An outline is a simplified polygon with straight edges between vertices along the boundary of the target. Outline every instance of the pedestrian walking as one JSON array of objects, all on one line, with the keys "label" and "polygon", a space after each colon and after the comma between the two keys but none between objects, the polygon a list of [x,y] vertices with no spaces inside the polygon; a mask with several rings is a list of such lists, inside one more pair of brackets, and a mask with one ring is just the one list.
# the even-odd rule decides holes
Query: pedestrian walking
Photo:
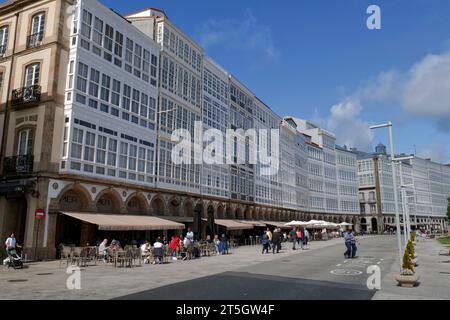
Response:
[{"label": "pedestrian walking", "polygon": [[273,254],[278,253],[280,253],[279,252],[281,248],[281,243],[282,237],[280,229],[276,229],[278,228],[274,229],[273,236],[272,240],[273,246],[272,250]]},{"label": "pedestrian walking", "polygon": [[269,237],[267,233],[268,232],[264,232],[262,236],[262,243],[263,247],[262,254],[264,254],[264,252],[269,253],[268,251],[269,249]]},{"label": "pedestrian walking", "polygon": [[304,232],[304,245],[307,245],[309,240],[309,233],[307,229],[305,227]]},{"label": "pedestrian walking", "polygon": [[301,229],[299,228],[297,231],[297,242],[300,246],[302,250],[304,250],[303,243],[303,234]]},{"label": "pedestrian walking", "polygon": [[272,241],[273,237],[272,233],[269,228],[267,228],[266,233],[269,239],[269,250],[271,250],[272,245]]},{"label": "pedestrian walking", "polygon": [[289,235],[291,242],[292,240],[293,245],[292,249],[295,250],[296,250],[295,245],[297,241],[297,236],[296,227],[292,227],[294,228],[290,231]]},{"label": "pedestrian walking", "polygon": [[[344,254],[345,258],[348,259],[352,257],[353,245],[354,237],[353,233],[351,229],[348,230],[348,231],[344,233],[344,238],[346,249],[347,249]],[[356,254],[356,251],[355,252]]]}]

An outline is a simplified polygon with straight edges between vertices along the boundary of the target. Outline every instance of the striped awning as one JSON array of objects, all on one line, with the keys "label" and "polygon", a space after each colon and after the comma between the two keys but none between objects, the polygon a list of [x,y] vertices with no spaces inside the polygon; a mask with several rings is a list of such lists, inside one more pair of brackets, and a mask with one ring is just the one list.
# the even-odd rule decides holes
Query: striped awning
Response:
[{"label": "striped awning", "polygon": [[291,226],[286,226],[286,222],[287,223],[289,222],[270,221],[259,221],[262,222],[264,224],[277,227],[278,228],[286,229],[290,229],[293,227]]},{"label": "striped awning", "polygon": [[193,223],[194,221],[194,217],[178,216],[164,216],[163,218],[167,220],[168,220],[181,223]]},{"label": "striped awning", "polygon": [[248,223],[240,222],[235,220],[223,219],[215,219],[214,221],[216,224],[227,228],[227,230],[239,230],[252,229],[255,227],[254,226]]},{"label": "striped awning", "polygon": [[262,221],[250,220],[238,220],[238,222],[243,223],[249,224],[255,227],[266,227],[266,224],[261,222]]},{"label": "striped awning", "polygon": [[99,230],[112,231],[139,231],[162,230],[181,230],[185,229],[185,225],[180,223],[168,220],[153,216],[119,215],[117,214],[103,214],[79,212],[59,212],[62,214],[94,225],[98,225]]}]

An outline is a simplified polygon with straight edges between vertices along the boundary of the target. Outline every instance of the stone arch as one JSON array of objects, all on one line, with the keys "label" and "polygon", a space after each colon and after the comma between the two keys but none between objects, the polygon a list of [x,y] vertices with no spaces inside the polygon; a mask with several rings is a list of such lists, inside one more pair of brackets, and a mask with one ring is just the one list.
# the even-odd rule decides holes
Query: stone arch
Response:
[{"label": "stone arch", "polygon": [[186,198],[182,205],[183,215],[186,217],[193,217],[194,213],[194,206],[193,202],[190,198]]},{"label": "stone arch", "polygon": [[223,204],[221,202],[217,207],[216,214],[217,215],[215,215],[217,219],[225,219],[225,208]]},{"label": "stone arch", "polygon": [[89,192],[83,187],[77,184],[72,184],[65,187],[60,193],[58,197],[53,201],[55,209],[61,210],[72,211],[89,211],[93,207],[93,203],[90,196]]},{"label": "stone arch", "polygon": [[240,220],[244,220],[244,213],[243,209],[239,206],[238,206],[235,211],[235,218]]},{"label": "stone arch", "polygon": [[252,220],[253,218],[253,216],[251,207],[247,206],[244,208],[243,215],[243,219],[246,220]]},{"label": "stone arch", "polygon": [[234,212],[233,213],[233,208],[229,205],[228,204],[225,210],[225,213],[226,219],[235,219]]},{"label": "stone arch", "polygon": [[95,200],[95,205],[97,212],[102,213],[120,213],[124,207],[122,200],[119,194],[116,190],[110,188],[104,190],[98,194]]},{"label": "stone arch", "polygon": [[128,213],[133,214],[144,215],[148,213],[149,209],[149,207],[145,197],[142,193],[138,192],[134,192],[136,193],[131,194],[125,202],[125,204]]},{"label": "stone arch", "polygon": [[172,196],[169,200],[167,204],[167,211],[169,216],[181,216],[181,200],[180,198],[176,196]]},{"label": "stone arch", "polygon": [[161,196],[155,196],[152,200],[150,206],[151,214],[155,216],[162,216],[166,215],[166,206],[164,200]]}]

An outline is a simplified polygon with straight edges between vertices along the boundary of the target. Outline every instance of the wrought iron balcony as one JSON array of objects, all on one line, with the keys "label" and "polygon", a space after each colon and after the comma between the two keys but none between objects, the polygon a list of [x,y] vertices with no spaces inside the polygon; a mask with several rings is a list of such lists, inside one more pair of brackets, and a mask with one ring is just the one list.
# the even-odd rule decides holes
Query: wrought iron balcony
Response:
[{"label": "wrought iron balcony", "polygon": [[30,86],[14,90],[13,89],[12,95],[12,99],[11,103],[14,107],[15,106],[23,104],[40,102],[41,96],[41,86],[37,85],[33,85],[31,86]]},{"label": "wrought iron balcony", "polygon": [[29,48],[33,48],[41,45],[43,40],[43,32],[38,32],[27,37],[27,47]]},{"label": "wrought iron balcony", "polygon": [[18,155],[20,156],[7,157],[5,158],[4,163],[4,175],[7,176],[21,174],[25,174],[33,172],[33,166],[34,156],[32,155]]}]

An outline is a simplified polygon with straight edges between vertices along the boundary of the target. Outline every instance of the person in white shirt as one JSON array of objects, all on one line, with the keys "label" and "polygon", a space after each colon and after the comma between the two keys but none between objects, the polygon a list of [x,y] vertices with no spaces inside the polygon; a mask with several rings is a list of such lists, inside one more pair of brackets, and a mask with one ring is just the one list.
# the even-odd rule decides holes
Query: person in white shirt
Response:
[{"label": "person in white shirt", "polygon": [[102,243],[99,246],[98,250],[100,257],[102,257],[103,262],[106,263],[108,258],[108,251],[107,244],[108,240],[106,239],[104,239]]},{"label": "person in white shirt", "polygon": [[161,264],[162,264],[163,254],[163,243],[162,243],[160,238],[158,237],[153,246],[153,255],[154,255],[156,259],[153,263],[154,264],[158,263]]},{"label": "person in white shirt", "polygon": [[194,234],[190,228],[189,228],[186,236],[192,243],[194,240]]},{"label": "person in white shirt", "polygon": [[149,263],[150,261],[149,257],[149,253],[150,245],[148,241],[146,241],[141,245],[140,249],[142,258],[143,257],[144,257],[144,261],[145,263]]},{"label": "person in white shirt", "polygon": [[17,244],[17,241],[13,232],[7,239],[5,243],[6,249],[9,254],[9,251],[14,250],[15,250],[17,246],[17,248],[21,248],[22,247]]}]

